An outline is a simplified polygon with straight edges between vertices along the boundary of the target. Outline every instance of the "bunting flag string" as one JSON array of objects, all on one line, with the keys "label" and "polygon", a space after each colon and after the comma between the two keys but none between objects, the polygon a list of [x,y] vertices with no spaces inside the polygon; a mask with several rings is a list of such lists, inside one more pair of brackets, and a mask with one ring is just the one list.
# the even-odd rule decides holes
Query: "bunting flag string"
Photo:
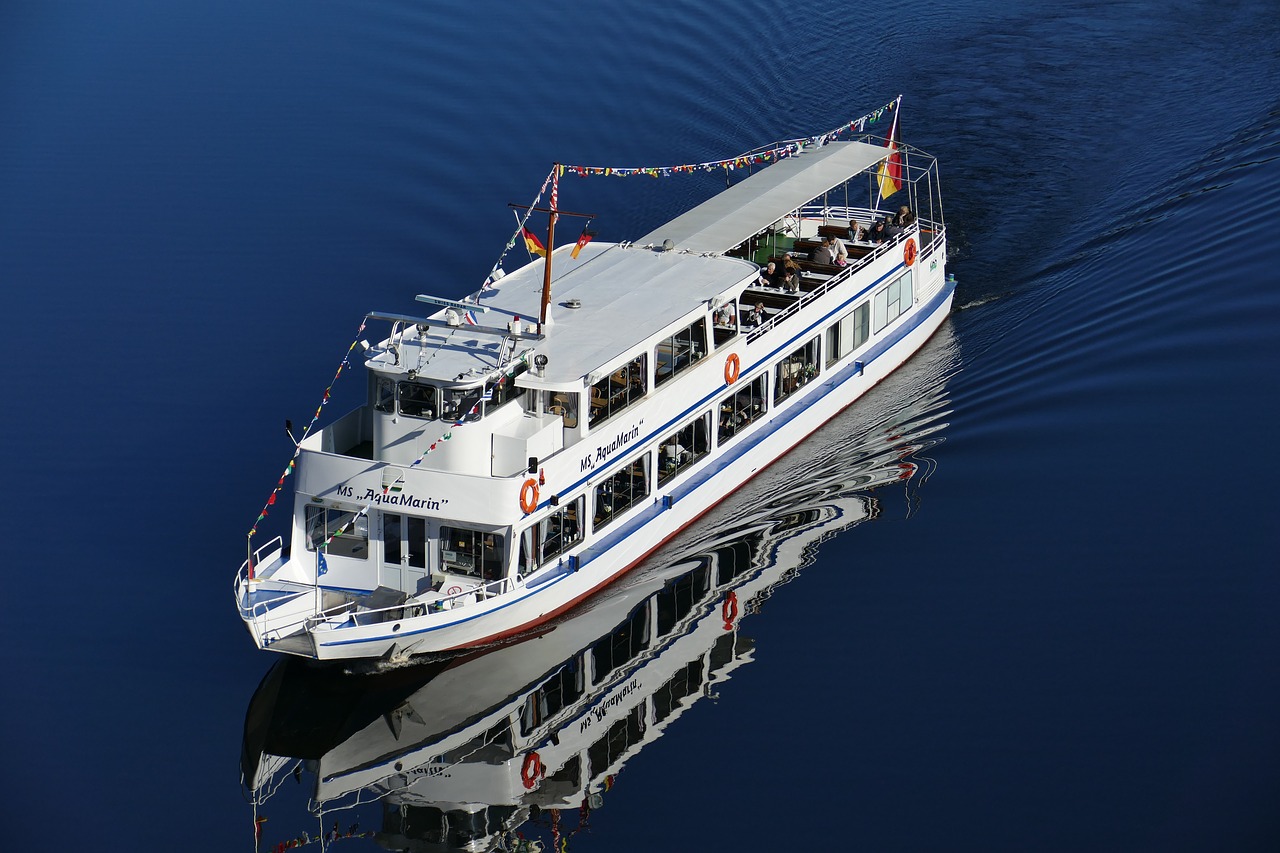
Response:
[{"label": "bunting flag string", "polygon": [[279,493],[283,488],[286,478],[292,474],[295,467],[297,458],[300,454],[300,446],[315,426],[324,407],[331,398],[332,389],[348,365],[351,353],[359,343],[368,319],[363,317],[354,339],[342,359],[333,378],[324,390],[321,400],[310,422],[298,440],[294,453],[277,483],[247,535],[249,541],[256,534],[259,524],[268,516],[270,509],[275,503]]},{"label": "bunting flag string", "polygon": [[823,134],[803,139],[780,141],[733,157],[699,163],[651,167],[609,167],[574,165],[558,165],[554,171],[561,175],[628,177],[638,175],[653,177],[665,177],[676,174],[723,169],[729,171],[766,163],[798,154],[805,144],[824,145],[851,130],[861,133],[896,108],[899,98],[886,105]]}]

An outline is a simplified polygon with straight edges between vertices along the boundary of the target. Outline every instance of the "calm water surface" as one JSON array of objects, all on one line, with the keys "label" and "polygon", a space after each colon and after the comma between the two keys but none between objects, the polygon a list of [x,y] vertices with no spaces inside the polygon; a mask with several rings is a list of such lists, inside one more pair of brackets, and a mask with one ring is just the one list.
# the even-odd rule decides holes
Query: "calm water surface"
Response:
[{"label": "calm water surface", "polygon": [[[751,546],[780,583],[742,612],[733,632],[751,647],[723,680],[625,759],[571,850],[729,849],[1268,850],[1280,846],[1280,684],[1275,494],[1280,242],[1280,19],[1270,2],[946,2],[874,16],[841,4],[545,3],[532,10],[495,2],[160,3],[15,0],[0,7],[0,277],[8,297],[3,417],[10,596],[0,631],[9,683],[1,713],[5,849],[253,850],[253,812],[238,783],[245,712],[273,660],[254,649],[235,613],[230,589],[247,530],[290,452],[280,422],[308,420],[365,310],[412,311],[414,293],[474,291],[512,230],[508,202],[528,203],[552,161],[628,166],[701,161],[832,128],[903,93],[905,139],[940,157],[958,293],[953,318],[918,358],[814,438],[823,453],[846,451],[839,490],[821,495],[804,449],[746,503],[729,503],[681,540],[690,552],[747,522],[750,507],[874,507],[868,518],[832,520],[798,551]],[[597,212],[601,239],[633,239],[723,185],[715,177],[565,181],[563,205]],[[304,773],[264,805],[263,849],[316,828]],[[370,802],[339,817],[382,832],[382,807]],[[917,467],[901,482],[856,478],[903,461]],[[360,396],[361,382],[346,381],[331,407],[336,415]],[[344,840],[337,849],[381,850],[385,837]],[[520,830],[550,840],[546,814]]]}]

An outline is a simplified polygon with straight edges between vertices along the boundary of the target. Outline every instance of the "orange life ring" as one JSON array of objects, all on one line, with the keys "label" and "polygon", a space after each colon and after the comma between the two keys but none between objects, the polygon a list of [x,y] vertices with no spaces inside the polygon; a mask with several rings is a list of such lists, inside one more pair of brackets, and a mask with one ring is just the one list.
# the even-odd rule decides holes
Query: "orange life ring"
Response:
[{"label": "orange life ring", "polygon": [[909,238],[906,242],[904,249],[904,264],[909,267],[913,265],[917,256],[917,246],[914,238]]},{"label": "orange life ring", "polygon": [[722,618],[724,621],[724,631],[732,630],[734,621],[736,620],[738,613],[738,600],[735,592],[731,590],[727,594],[722,607]]},{"label": "orange life ring", "polygon": [[730,353],[726,361],[724,371],[724,377],[727,385],[732,385],[737,381],[740,371],[740,361],[739,356],[735,353]]},{"label": "orange life ring", "polygon": [[531,790],[536,786],[537,782],[545,773],[545,769],[540,757],[536,751],[532,751],[526,757],[524,761],[521,773],[522,781],[526,790]]},{"label": "orange life ring", "polygon": [[539,489],[538,484],[534,479],[530,478],[525,481],[521,489],[519,502],[522,510],[525,514],[532,514],[536,509],[539,502]]}]

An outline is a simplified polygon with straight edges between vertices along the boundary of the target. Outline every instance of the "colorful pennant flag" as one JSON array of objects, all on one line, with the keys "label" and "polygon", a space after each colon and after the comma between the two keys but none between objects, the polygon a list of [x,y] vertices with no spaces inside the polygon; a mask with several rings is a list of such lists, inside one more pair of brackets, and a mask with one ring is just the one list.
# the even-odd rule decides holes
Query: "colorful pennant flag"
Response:
[{"label": "colorful pennant flag", "polygon": [[478,325],[478,321],[474,311],[468,310],[463,314],[464,323],[471,325]]},{"label": "colorful pennant flag", "polygon": [[571,258],[576,259],[583,248],[596,236],[596,232],[584,227],[583,231],[578,239],[574,248],[571,252]]},{"label": "colorful pennant flag", "polygon": [[326,574],[328,570],[327,563],[324,552],[322,551],[318,551],[318,576],[322,576]]},{"label": "colorful pennant flag", "polygon": [[546,257],[546,249],[536,235],[535,235],[526,227],[522,227],[522,234],[529,252],[544,258]]}]

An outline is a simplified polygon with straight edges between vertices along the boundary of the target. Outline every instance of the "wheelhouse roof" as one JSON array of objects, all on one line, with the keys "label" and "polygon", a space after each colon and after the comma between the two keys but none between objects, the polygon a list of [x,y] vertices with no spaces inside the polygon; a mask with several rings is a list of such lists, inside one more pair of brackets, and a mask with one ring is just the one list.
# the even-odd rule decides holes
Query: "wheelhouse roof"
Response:
[{"label": "wheelhouse roof", "polygon": [[883,146],[860,142],[832,142],[819,148],[806,147],[797,155],[772,164],[637,240],[641,244],[661,244],[669,238],[677,248],[695,252],[725,252],[772,225],[784,215],[797,209],[876,164],[891,152]]}]

